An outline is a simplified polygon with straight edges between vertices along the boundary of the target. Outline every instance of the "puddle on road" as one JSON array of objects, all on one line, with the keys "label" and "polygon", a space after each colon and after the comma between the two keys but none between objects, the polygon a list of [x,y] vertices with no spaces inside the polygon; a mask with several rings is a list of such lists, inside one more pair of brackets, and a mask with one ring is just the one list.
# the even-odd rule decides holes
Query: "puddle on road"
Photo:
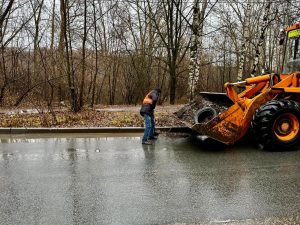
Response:
[{"label": "puddle on road", "polygon": [[0,143],[6,144],[13,143],[34,143],[45,142],[45,140],[56,140],[67,141],[71,139],[81,139],[92,140],[97,139],[114,140],[115,138],[130,139],[138,139],[143,135],[140,133],[131,133],[127,134],[121,133],[90,133],[82,134],[78,133],[74,134],[70,133],[61,134],[57,134],[53,133],[54,134],[26,134],[14,135],[0,134]]}]

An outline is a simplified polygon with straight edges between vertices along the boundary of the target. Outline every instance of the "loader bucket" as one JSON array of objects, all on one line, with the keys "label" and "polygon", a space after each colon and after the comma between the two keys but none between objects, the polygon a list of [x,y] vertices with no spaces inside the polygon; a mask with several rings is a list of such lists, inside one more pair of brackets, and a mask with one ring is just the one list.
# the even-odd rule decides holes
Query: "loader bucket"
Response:
[{"label": "loader bucket", "polygon": [[227,144],[233,144],[239,137],[241,133],[243,128],[242,124],[244,115],[243,111],[237,103],[236,103],[225,111],[207,123],[201,123],[195,124],[191,129],[202,135],[205,135],[218,141]]},{"label": "loader bucket", "polygon": [[228,107],[232,105],[233,103],[231,99],[229,99],[226,93],[214,92],[201,92],[198,94],[207,100],[211,102],[219,105],[222,106]]},{"label": "loader bucket", "polygon": [[262,93],[252,99],[245,99],[244,102],[237,102],[213,119],[206,123],[200,123],[193,125],[191,129],[202,135],[205,135],[220,142],[227,144],[232,144],[242,138],[248,130],[253,116],[257,108],[273,98],[273,95],[266,93]]}]

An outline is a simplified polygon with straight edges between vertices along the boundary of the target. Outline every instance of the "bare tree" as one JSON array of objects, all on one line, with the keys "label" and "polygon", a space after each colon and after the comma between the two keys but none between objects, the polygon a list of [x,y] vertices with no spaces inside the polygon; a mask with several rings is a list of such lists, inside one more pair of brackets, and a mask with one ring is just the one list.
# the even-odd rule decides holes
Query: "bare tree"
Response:
[{"label": "bare tree", "polygon": [[78,103],[78,94],[77,89],[75,85],[75,76],[73,67],[72,56],[72,46],[70,38],[70,23],[69,4],[69,0],[61,0],[60,5],[61,3],[61,21],[62,19],[61,25],[62,23],[61,30],[61,37],[63,37],[63,40],[60,40],[60,45],[64,46],[65,50],[65,52],[62,51],[64,49],[61,49],[61,53],[66,62],[67,77],[68,81],[68,86],[70,95],[71,103],[71,108],[73,112],[77,112],[80,110],[80,106]]},{"label": "bare tree", "polygon": [[[2,76],[0,90],[0,104],[3,104],[4,96],[8,86],[20,79],[23,77],[16,77],[12,75],[15,75],[16,70],[12,65],[11,69],[11,77],[10,78],[8,72],[9,74],[7,63],[8,65],[8,60],[6,55],[12,53],[12,58],[15,53],[20,51],[12,51],[9,53],[7,51],[7,46],[10,45],[17,36],[25,27],[34,15],[27,15],[25,16],[21,9],[28,3],[26,2],[14,6],[14,1],[10,0],[7,6],[4,10],[4,12],[0,17],[1,18],[0,23],[0,50],[1,54],[0,67],[0,72],[1,70],[0,76]],[[14,20],[18,20],[18,25],[13,25],[16,21],[11,21],[10,18],[14,13]],[[3,10],[4,5],[1,5],[1,10]]]},{"label": "bare tree", "polygon": [[188,48],[183,46],[184,38],[184,33],[187,29],[185,17],[182,17],[182,13],[184,10],[185,5],[184,5],[183,1],[177,0],[170,0],[164,1],[160,3],[154,8],[149,0],[147,0],[149,11],[149,15],[153,22],[156,30],[161,39],[164,46],[166,50],[166,62],[168,66],[169,80],[169,92],[170,104],[175,104],[178,74],[178,66],[182,60]]},{"label": "bare tree", "polygon": [[9,13],[12,8],[14,1],[15,0],[10,0],[6,8],[3,10],[3,5],[1,5],[1,11],[3,11],[3,12],[0,16],[0,28],[2,28],[4,22]]},{"label": "bare tree", "polygon": [[84,104],[84,90],[86,75],[86,51],[87,33],[87,0],[84,0],[84,6],[83,25],[83,30],[82,47],[82,69],[80,86],[79,93],[79,108],[82,108]]},{"label": "bare tree", "polygon": [[0,104],[19,104],[26,100],[40,101],[49,107],[59,101],[65,101],[72,111],[77,112],[87,103],[94,108],[96,104],[138,104],[148,89],[159,86],[163,90],[161,99],[172,104],[179,100],[181,102],[192,98],[198,90],[222,91],[223,84],[227,81],[240,80],[248,76],[260,73],[263,66],[267,64],[270,69],[279,68],[282,60],[283,49],[276,47],[280,30],[290,25],[290,15],[299,13],[299,1],[293,0],[275,3],[270,0],[255,1],[247,0],[243,1],[233,0],[222,1],[196,0],[192,1],[186,0],[143,1],[135,0],[86,0],[82,1],[58,0],[49,1],[41,0],[27,0],[21,1],[3,0],[0,6]]}]

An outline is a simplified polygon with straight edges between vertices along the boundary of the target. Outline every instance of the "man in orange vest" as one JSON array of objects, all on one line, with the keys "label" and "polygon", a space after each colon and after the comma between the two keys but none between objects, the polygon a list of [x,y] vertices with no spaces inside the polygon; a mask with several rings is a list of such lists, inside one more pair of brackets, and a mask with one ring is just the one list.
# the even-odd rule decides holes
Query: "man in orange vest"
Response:
[{"label": "man in orange vest", "polygon": [[157,138],[153,135],[155,135],[155,130],[154,113],[154,109],[155,109],[158,98],[161,92],[161,90],[160,88],[156,88],[148,93],[144,99],[143,102],[140,112],[140,114],[144,117],[145,125],[144,135],[142,140],[142,144],[149,145],[153,144],[151,140],[155,140]]}]

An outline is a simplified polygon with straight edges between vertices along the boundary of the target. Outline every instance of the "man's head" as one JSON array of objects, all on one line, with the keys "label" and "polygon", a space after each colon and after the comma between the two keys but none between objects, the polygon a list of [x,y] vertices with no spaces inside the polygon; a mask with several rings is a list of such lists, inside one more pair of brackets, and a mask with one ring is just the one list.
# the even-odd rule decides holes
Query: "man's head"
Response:
[{"label": "man's head", "polygon": [[161,89],[160,88],[156,88],[154,89],[159,95],[161,93]]}]

